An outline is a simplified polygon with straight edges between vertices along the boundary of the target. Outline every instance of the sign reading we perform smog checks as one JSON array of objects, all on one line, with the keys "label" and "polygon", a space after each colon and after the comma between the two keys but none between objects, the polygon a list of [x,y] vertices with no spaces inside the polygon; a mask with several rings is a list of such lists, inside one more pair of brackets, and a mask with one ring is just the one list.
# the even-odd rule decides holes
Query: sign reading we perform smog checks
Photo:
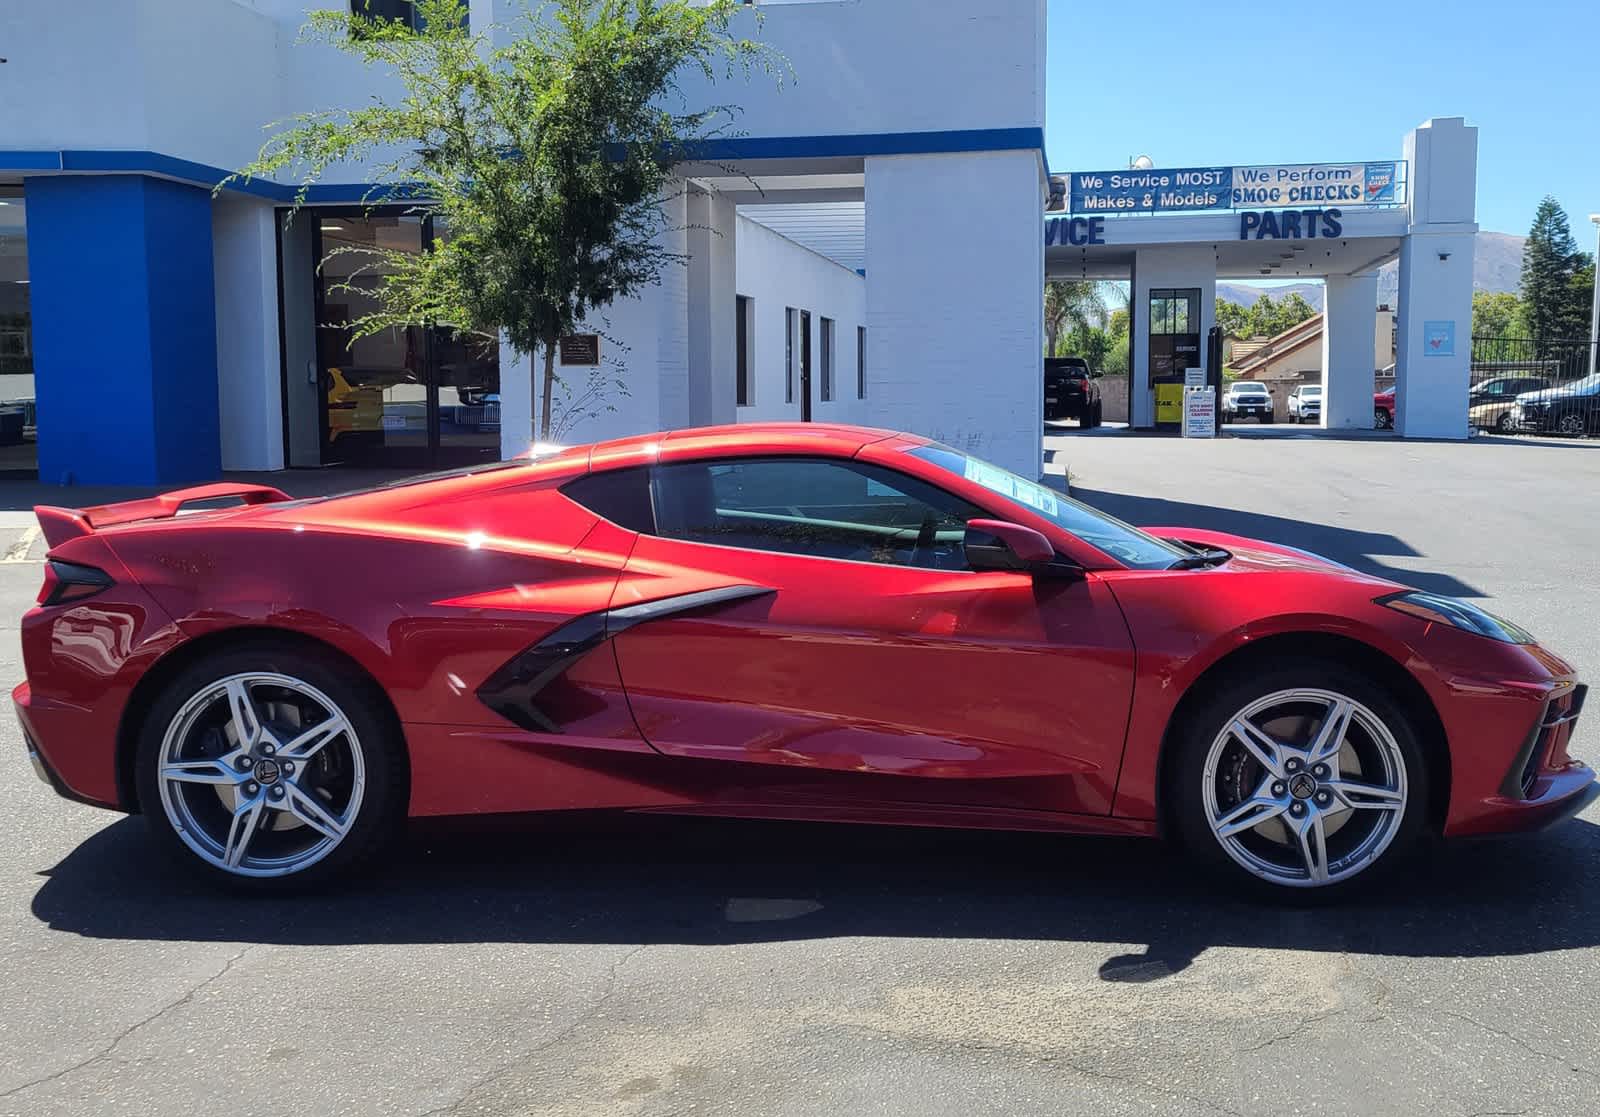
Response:
[{"label": "sign reading we perform smog checks", "polygon": [[1395,162],[1376,163],[1310,164],[1136,170],[1074,173],[1070,177],[1067,208],[1074,213],[1186,212],[1237,209],[1266,209],[1290,207],[1392,205],[1397,201]]}]

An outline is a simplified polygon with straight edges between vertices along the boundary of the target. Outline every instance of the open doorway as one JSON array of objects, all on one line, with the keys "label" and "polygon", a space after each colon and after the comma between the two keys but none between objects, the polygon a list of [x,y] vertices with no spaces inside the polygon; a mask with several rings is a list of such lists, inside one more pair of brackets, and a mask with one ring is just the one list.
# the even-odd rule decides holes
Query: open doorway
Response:
[{"label": "open doorway", "polygon": [[[447,325],[388,327],[356,338],[356,326],[380,309],[380,292],[396,253],[424,253],[449,233],[432,215],[409,207],[395,210],[323,209],[303,212],[284,230],[282,300],[285,316],[286,442],[290,464],[419,469],[497,460],[500,455],[500,372],[498,340],[461,332]],[[294,361],[296,300],[310,302],[308,349]]]}]

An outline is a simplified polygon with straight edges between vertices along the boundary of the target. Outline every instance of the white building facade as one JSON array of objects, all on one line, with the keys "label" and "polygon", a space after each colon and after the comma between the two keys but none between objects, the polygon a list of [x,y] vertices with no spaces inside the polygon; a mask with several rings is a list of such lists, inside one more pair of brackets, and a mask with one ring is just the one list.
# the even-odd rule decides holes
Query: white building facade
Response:
[{"label": "white building facade", "polygon": [[[365,244],[420,251],[441,231],[413,209],[362,210],[364,167],[339,168],[310,192],[308,210],[287,221],[295,182],[216,184],[255,155],[264,124],[304,110],[361,104],[384,80],[333,49],[296,43],[306,0],[89,0],[68,15],[49,0],[20,0],[0,16],[9,61],[0,71],[0,201],[23,220],[0,226],[25,285],[29,364],[0,392],[26,404],[29,441],[0,466],[35,466],[46,481],[174,483],[239,471],[336,464],[441,465],[522,451],[533,437],[533,370],[528,356],[454,335],[404,331],[351,344],[342,326],[364,309],[360,279],[317,265],[333,247]],[[843,0],[768,5],[740,16],[736,32],[761,38],[788,61],[792,75],[703,90],[706,101],[738,103],[737,138],[719,141],[667,202],[670,246],[689,257],[640,298],[618,302],[563,354],[567,442],[690,425],[782,418],[864,422],[921,430],[1026,471],[1037,471],[1042,337],[1038,299],[1043,272],[1045,0],[987,0],[986,4]],[[773,231],[762,217],[793,209],[855,221],[860,261],[848,264]],[[471,0],[471,27],[504,24],[518,9],[499,0]]]},{"label": "white building facade", "polygon": [[[1400,259],[1398,426],[1402,433],[1465,436],[1476,135],[1459,120],[1430,121],[1404,141],[1409,190],[1391,205],[1346,210],[1335,237],[1241,235],[1241,213],[1104,215],[1091,238],[1079,214],[1046,220],[1052,184],[1043,146],[1046,67],[1045,0],[769,0],[734,29],[770,44],[793,73],[686,91],[690,100],[740,105],[736,137],[717,141],[664,200],[667,247],[688,258],[639,297],[616,302],[562,349],[559,440],[575,442],[678,427],[772,419],[856,422],[923,433],[1031,477],[1041,469],[1042,285],[1046,274],[1130,281],[1134,426],[1154,424],[1158,393],[1150,358],[1157,305],[1170,316],[1173,290],[1194,294],[1191,333],[1206,334],[1218,276],[1254,277],[1285,258],[1327,281],[1328,426],[1368,424],[1375,268]],[[346,327],[376,297],[332,248],[371,246],[421,251],[443,231],[418,207],[365,207],[366,167],[339,167],[310,191],[307,208],[289,220],[296,182],[217,183],[254,157],[266,123],[306,110],[356,105],[385,90],[384,78],[332,48],[296,43],[308,0],[85,0],[68,11],[52,0],[16,0],[0,13],[7,63],[0,67],[0,469],[68,483],[181,483],[220,472],[356,464],[425,468],[512,456],[535,439],[534,359],[489,341],[416,328],[351,342]],[[496,27],[521,10],[505,0],[470,0],[470,27]],[[1460,326],[1452,356],[1437,352],[1445,323]]]}]

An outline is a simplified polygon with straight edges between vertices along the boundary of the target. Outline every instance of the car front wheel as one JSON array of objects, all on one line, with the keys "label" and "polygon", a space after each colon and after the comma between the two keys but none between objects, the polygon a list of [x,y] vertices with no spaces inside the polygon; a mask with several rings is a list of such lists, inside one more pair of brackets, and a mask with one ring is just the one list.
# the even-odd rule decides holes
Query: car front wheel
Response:
[{"label": "car front wheel", "polygon": [[160,842],[191,868],[218,881],[255,889],[318,882],[347,871],[374,855],[396,830],[404,812],[403,756],[394,723],[370,685],[343,664],[314,650],[261,644],[231,650],[194,663],[179,673],[155,701],[143,725],[136,764],[140,807]]},{"label": "car front wheel", "polygon": [[1167,788],[1179,832],[1190,851],[1209,867],[1250,888],[1284,897],[1336,894],[1371,879],[1417,839],[1427,812],[1428,780],[1422,751],[1408,715],[1386,690],[1365,677],[1333,662],[1304,660],[1235,679],[1217,688],[1187,722]]}]

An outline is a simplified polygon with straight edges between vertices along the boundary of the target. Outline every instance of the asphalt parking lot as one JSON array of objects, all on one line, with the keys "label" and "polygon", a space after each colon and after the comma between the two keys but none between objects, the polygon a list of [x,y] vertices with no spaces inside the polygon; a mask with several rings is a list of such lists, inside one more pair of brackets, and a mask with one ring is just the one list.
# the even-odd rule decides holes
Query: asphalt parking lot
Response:
[{"label": "asphalt parking lot", "polygon": [[[1533,837],[1439,848],[1396,885],[1343,909],[1263,908],[1218,895],[1152,842],[675,821],[452,826],[417,831],[385,874],[337,893],[267,901],[206,891],[158,861],[139,821],[60,801],[34,778],[9,718],[0,732],[0,792],[10,814],[0,865],[0,1114],[742,1114],[1580,1114],[1600,1112],[1600,890],[1600,814]],[[1600,678],[1595,598],[1600,587],[1600,443],[1424,443],[1284,438],[1215,441],[1064,434],[1046,441],[1077,495],[1135,522],[1203,525],[1279,539],[1418,586],[1484,599]],[[0,542],[0,679],[21,679],[15,623],[39,585],[38,545]],[[1574,750],[1600,756],[1592,726]]]}]

